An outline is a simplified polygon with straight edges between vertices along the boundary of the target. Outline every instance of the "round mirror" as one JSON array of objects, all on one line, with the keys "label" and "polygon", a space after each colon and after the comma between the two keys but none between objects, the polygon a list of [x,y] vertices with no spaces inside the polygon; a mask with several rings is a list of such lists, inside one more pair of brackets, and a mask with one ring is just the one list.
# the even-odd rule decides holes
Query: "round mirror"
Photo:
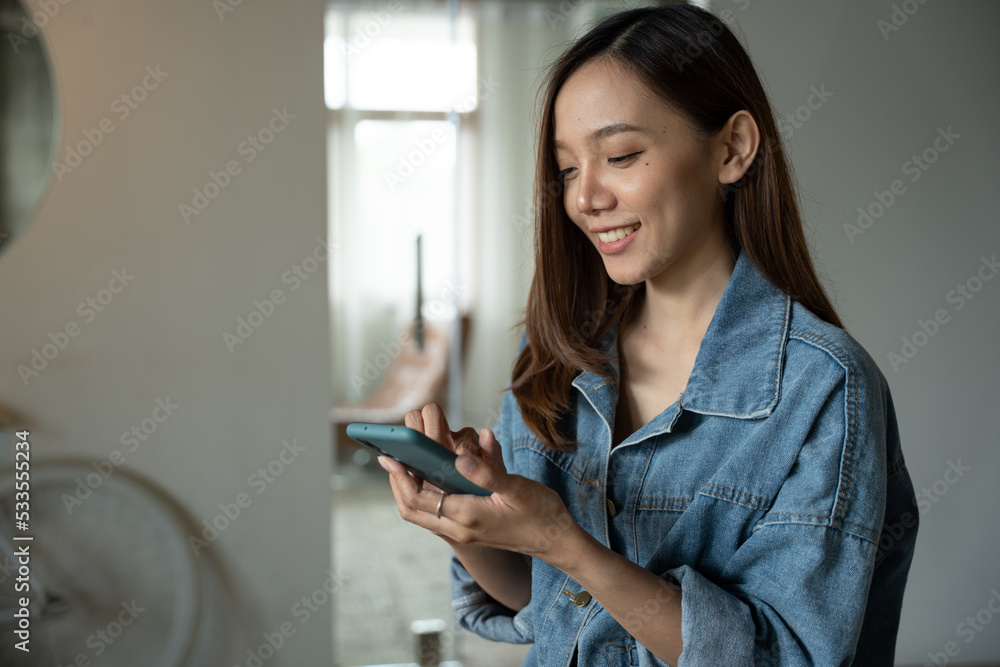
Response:
[{"label": "round mirror", "polygon": [[0,0],[0,141],[0,255],[9,246],[16,235],[30,220],[49,183],[56,130],[54,121],[55,111],[53,80],[47,50],[41,39],[39,27],[52,18],[44,10],[27,10],[16,0]]}]

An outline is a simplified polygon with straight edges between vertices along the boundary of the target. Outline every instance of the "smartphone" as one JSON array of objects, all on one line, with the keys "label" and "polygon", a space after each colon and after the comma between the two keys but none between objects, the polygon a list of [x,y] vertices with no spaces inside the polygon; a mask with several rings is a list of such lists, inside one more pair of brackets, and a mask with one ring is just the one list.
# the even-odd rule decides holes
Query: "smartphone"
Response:
[{"label": "smartphone", "polygon": [[387,456],[401,463],[408,471],[449,494],[470,494],[488,496],[491,492],[474,484],[460,474],[455,467],[456,454],[418,431],[404,426],[362,423],[349,423],[346,429],[347,435],[379,456]]}]

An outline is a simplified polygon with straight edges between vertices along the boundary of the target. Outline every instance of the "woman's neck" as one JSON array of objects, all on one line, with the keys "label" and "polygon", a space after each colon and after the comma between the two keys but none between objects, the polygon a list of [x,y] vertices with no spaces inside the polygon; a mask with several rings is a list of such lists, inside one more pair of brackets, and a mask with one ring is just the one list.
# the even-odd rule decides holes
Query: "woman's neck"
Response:
[{"label": "woman's neck", "polygon": [[676,260],[665,270],[646,281],[644,299],[633,325],[664,345],[671,345],[681,341],[700,340],[705,334],[735,266],[735,259],[732,249],[721,235],[718,239],[700,245]]}]

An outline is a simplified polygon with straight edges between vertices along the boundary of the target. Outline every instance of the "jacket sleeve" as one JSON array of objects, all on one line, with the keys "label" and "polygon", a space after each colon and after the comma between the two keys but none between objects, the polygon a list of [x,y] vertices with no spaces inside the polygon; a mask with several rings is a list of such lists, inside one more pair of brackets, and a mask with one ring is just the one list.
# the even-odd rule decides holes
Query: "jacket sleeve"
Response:
[{"label": "jacket sleeve", "polygon": [[453,599],[452,604],[458,622],[461,627],[489,640],[520,644],[533,643],[534,637],[531,608],[530,604],[516,613],[495,600],[482,590],[456,557],[452,555],[451,572]]},{"label": "jacket sleeve", "polygon": [[[859,364],[840,352],[841,373],[836,380],[812,377],[807,381],[820,391],[813,423],[785,480],[719,577],[710,579],[686,564],[667,572],[681,587],[683,653],[677,667],[729,665],[852,665],[864,624],[886,506],[887,442],[898,449],[898,439],[884,378],[867,356]],[[899,614],[902,582],[889,605],[879,602],[878,614]],[[893,634],[887,651],[875,662],[866,657],[864,664],[892,666]],[[899,492],[912,498],[912,486]],[[912,551],[912,540],[898,546]],[[902,581],[910,563],[906,556]]]}]

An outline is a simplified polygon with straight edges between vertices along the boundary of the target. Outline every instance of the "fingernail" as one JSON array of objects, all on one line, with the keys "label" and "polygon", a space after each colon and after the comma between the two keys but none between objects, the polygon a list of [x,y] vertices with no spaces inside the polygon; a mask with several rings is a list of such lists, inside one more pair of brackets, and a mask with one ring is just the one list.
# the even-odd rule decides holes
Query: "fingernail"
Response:
[{"label": "fingernail", "polygon": [[380,466],[384,469],[388,470],[382,456],[377,456],[377,460]]}]

